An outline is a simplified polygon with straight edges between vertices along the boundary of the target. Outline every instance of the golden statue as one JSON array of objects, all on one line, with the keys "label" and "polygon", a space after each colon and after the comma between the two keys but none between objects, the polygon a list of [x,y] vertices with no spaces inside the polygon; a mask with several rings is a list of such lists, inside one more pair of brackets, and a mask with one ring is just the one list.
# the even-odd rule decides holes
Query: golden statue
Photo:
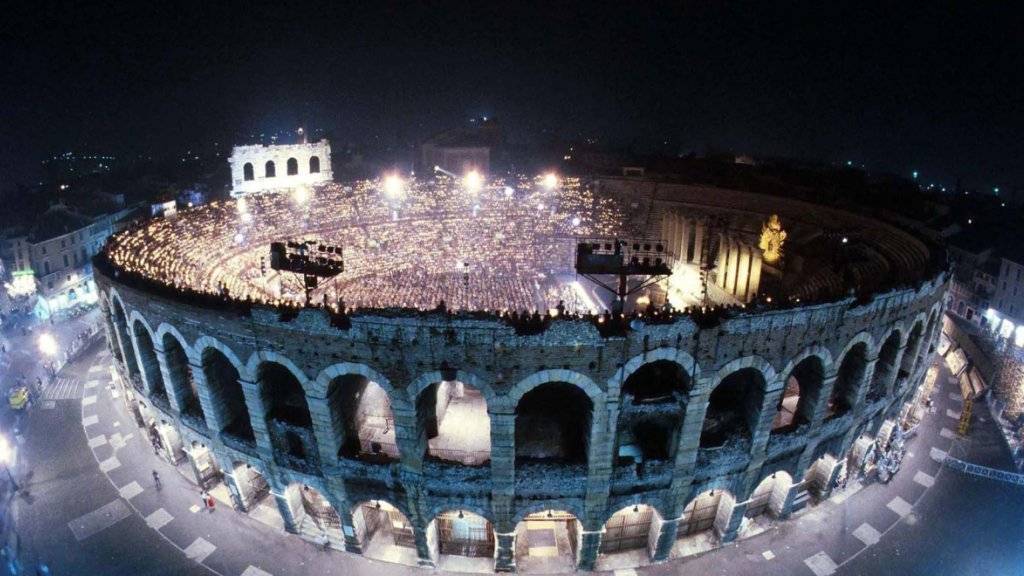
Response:
[{"label": "golden statue", "polygon": [[765,261],[769,263],[777,262],[781,258],[783,244],[788,234],[783,230],[778,216],[773,214],[763,226],[758,247],[762,250],[762,256]]}]

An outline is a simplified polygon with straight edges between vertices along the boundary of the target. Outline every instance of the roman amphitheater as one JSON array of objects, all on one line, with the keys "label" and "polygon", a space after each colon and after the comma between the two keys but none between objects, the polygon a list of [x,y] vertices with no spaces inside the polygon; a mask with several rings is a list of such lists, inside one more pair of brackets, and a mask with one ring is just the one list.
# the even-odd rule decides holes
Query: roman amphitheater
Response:
[{"label": "roman amphitheater", "polygon": [[[944,254],[906,231],[860,215],[790,198],[632,178],[516,178],[467,183],[443,176],[402,182],[331,183],[214,203],[150,221],[114,236],[94,262],[111,349],[130,410],[164,456],[189,470],[195,484],[229,493],[237,511],[347,553],[447,570],[549,572],[629,567],[679,558],[759,533],[801,508],[827,499],[842,475],[856,475],[872,445],[891,435],[930,362],[948,281]],[[642,239],[672,264],[672,275],[632,294],[623,316],[610,314],[607,296],[573,268],[580,238]],[[267,265],[270,242],[310,240],[343,249],[345,271],[305,294],[302,282]]]}]

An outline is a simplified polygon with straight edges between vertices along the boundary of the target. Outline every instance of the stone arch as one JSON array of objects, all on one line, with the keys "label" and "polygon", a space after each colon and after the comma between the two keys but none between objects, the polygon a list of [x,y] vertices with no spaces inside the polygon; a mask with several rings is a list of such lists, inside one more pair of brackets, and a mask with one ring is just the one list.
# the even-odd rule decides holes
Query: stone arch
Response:
[{"label": "stone arch", "polygon": [[303,370],[300,368],[288,357],[273,351],[258,351],[251,354],[246,365],[246,373],[251,376],[253,380],[257,380],[257,372],[260,366],[265,363],[272,363],[280,365],[293,375],[299,383],[305,396],[312,397],[311,392],[315,392],[316,388],[310,384],[310,380]]},{"label": "stone arch", "polygon": [[[675,350],[662,348],[637,358],[617,373],[626,377],[621,381],[609,380],[609,395],[613,389],[620,397],[618,418],[616,424],[614,449],[615,465],[623,466],[636,465],[637,474],[642,475],[646,469],[645,462],[667,460],[675,454],[680,431],[694,381],[683,362],[693,362],[689,355]],[[646,361],[641,363],[637,359]]]},{"label": "stone arch", "polygon": [[893,382],[898,374],[901,349],[905,342],[902,329],[894,326],[888,332],[877,352],[875,365],[867,395],[868,401],[873,401],[883,398],[889,393]]},{"label": "stone arch", "polygon": [[369,544],[382,537],[379,548],[390,551],[392,546],[399,546],[409,548],[416,548],[416,538],[411,520],[413,516],[400,499],[393,501],[378,499],[358,501],[350,510],[353,522],[354,535],[363,547],[363,553],[369,557],[375,557],[370,551],[379,546]]},{"label": "stone arch", "polygon": [[394,406],[404,408],[409,406],[405,395],[400,391],[396,390],[387,377],[368,365],[360,363],[343,362],[333,364],[320,371],[314,380],[310,381],[307,393],[310,397],[321,398],[327,398],[330,384],[336,377],[353,374],[362,376],[375,383],[385,391]]},{"label": "stone arch", "polygon": [[677,529],[677,538],[683,538],[701,533],[710,530],[722,530],[722,508],[727,506],[730,512],[736,500],[735,496],[729,489],[716,486],[701,486],[698,488],[694,488],[682,508],[682,512]]},{"label": "stone arch", "polygon": [[[466,506],[456,506],[443,509],[431,515],[426,527],[426,533],[435,537],[438,555],[490,558],[494,557],[496,538],[493,521],[484,514],[477,512]],[[428,542],[432,539],[428,535]]]},{"label": "stone arch", "polygon": [[276,167],[274,161],[268,160],[265,164],[264,169],[265,167],[265,178],[271,178],[276,177]]},{"label": "stone arch", "polygon": [[255,179],[254,172],[254,168],[252,162],[246,162],[243,166],[243,181],[251,181]]},{"label": "stone arch", "polygon": [[193,349],[188,343],[188,339],[184,337],[176,327],[167,322],[161,322],[155,331],[154,336],[156,341],[165,342],[165,338],[169,336],[176,339],[186,354],[190,361],[195,361],[195,353]]},{"label": "stone arch", "polygon": [[292,157],[287,159],[286,166],[286,175],[291,176],[298,175],[298,162],[296,158]]},{"label": "stone arch", "polygon": [[601,399],[603,392],[591,379],[584,375],[570,370],[560,369],[546,369],[532,374],[516,383],[508,394],[511,406],[515,407],[526,393],[537,387],[550,382],[563,382],[574,385],[579,388],[597,405],[597,400]]},{"label": "stone arch", "polygon": [[309,158],[309,173],[314,174],[320,172],[320,161],[319,157],[314,155]]},{"label": "stone arch", "polygon": [[708,404],[704,415],[699,445],[702,448],[713,448],[722,446],[733,440],[751,440],[758,431],[764,405],[765,399],[775,386],[775,371],[769,363],[756,356],[750,356],[730,361],[717,372],[708,396]]},{"label": "stone arch", "polygon": [[[317,392],[322,391],[327,410],[330,416],[329,441],[334,444],[328,447],[337,452],[337,456],[354,457],[369,457],[375,459],[397,459],[399,454],[395,429],[395,417],[393,412],[394,390],[384,377],[366,365],[350,363],[339,363],[321,371],[316,380]],[[400,393],[398,398],[400,402],[404,398]]]},{"label": "stone arch", "polygon": [[643,502],[637,501],[614,510],[606,517],[602,525],[602,535],[599,554],[613,554],[641,549],[649,549],[652,529],[656,530],[660,526],[662,516],[655,506]]},{"label": "stone arch", "polygon": [[265,420],[271,443],[276,454],[295,460],[309,462],[318,462],[316,438],[313,429],[313,419],[305,389],[301,380],[301,372],[296,374],[294,367],[274,360],[263,360],[252,371],[256,378],[256,382],[263,408],[261,417]]},{"label": "stone arch", "polygon": [[510,523],[513,528],[527,517],[532,514],[549,510],[562,511],[568,512],[577,518],[582,524],[585,517],[585,512],[581,504],[578,504],[571,499],[553,499],[555,500],[533,501],[528,501],[528,504],[522,505],[517,505],[510,519]]},{"label": "stone arch", "polygon": [[901,362],[900,369],[909,374],[913,374],[916,369],[921,345],[925,338],[924,332],[927,321],[926,317],[923,312],[918,314],[912,323],[906,342],[905,349]]},{"label": "stone arch", "polygon": [[783,390],[778,402],[772,425],[772,433],[786,433],[812,421],[824,390],[826,375],[832,371],[832,358],[828,350],[822,346],[816,345],[805,349],[789,361],[780,374],[784,380]]},{"label": "stone arch", "polygon": [[156,395],[158,404],[161,400],[166,408],[168,399],[166,387],[158,358],[158,353],[151,328],[143,317],[137,311],[133,311],[129,326],[132,338],[139,362],[140,372],[150,395]]},{"label": "stone arch", "polygon": [[635,356],[625,363],[607,382],[607,388],[609,397],[619,396],[621,385],[635,372],[645,365],[660,360],[677,363],[689,377],[691,382],[696,383],[700,375],[700,366],[689,353],[675,348],[660,347]]},{"label": "stone arch", "polygon": [[193,344],[191,349],[194,355],[193,360],[199,363],[202,361],[202,356],[206,349],[211,348],[221,353],[232,365],[238,372],[240,377],[246,380],[252,380],[250,373],[245,363],[243,363],[230,347],[211,336],[204,335],[197,339]]},{"label": "stone arch", "polygon": [[769,512],[775,516],[780,516],[784,511],[786,500],[793,483],[793,476],[785,470],[774,470],[769,473],[762,475],[753,489],[747,500],[744,515],[748,518],[754,518]]},{"label": "stone arch", "polygon": [[473,387],[474,383],[482,386],[483,380],[468,372],[453,370],[449,372],[435,371],[422,375],[407,388],[411,403],[415,406],[416,422],[416,445],[414,449],[417,455],[425,454],[442,460],[470,465],[480,465],[490,461],[491,447],[490,441],[491,433],[488,399],[495,396],[487,385],[484,390]]},{"label": "stone arch", "polygon": [[[488,407],[498,403],[498,397],[488,382],[473,372],[458,369],[453,371],[451,380],[462,382],[481,392],[486,400]],[[445,380],[445,375],[439,370],[421,374],[406,387],[405,392],[410,406],[414,404],[424,389],[437,382]]]},{"label": "stone arch", "polygon": [[221,428],[216,432],[222,432],[249,442],[255,442],[255,435],[252,424],[252,420],[241,381],[244,377],[242,373],[245,369],[227,347],[212,339],[204,342],[200,338],[195,347],[201,369],[203,383],[211,399],[216,423]]},{"label": "stone arch", "polygon": [[[591,453],[594,420],[598,407],[595,401],[579,383],[581,375],[567,370],[545,370],[523,381],[530,384],[522,394],[515,394],[515,459],[554,460],[564,462],[587,462]],[[577,382],[568,382],[564,378],[574,378]],[[591,381],[593,392],[599,392]]]},{"label": "stone arch", "polygon": [[131,332],[128,312],[119,294],[112,287],[110,298],[115,335],[120,347],[126,370],[130,379],[141,378],[141,374],[133,338]]}]

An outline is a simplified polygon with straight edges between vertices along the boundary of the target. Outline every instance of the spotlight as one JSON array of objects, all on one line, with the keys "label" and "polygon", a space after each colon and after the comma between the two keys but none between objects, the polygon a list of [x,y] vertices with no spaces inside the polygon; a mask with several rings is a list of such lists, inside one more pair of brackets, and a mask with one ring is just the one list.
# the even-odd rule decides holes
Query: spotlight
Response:
[{"label": "spotlight", "polygon": [[466,189],[472,193],[475,193],[479,191],[483,184],[483,178],[481,174],[474,169],[466,173],[463,178],[463,184]]},{"label": "spotlight", "polygon": [[547,173],[543,178],[543,184],[548,190],[552,190],[558,186],[559,180],[556,174],[552,173]]},{"label": "spotlight", "polygon": [[395,174],[390,174],[385,177],[383,185],[385,194],[391,199],[395,199],[399,198],[403,195],[405,184],[402,178]]}]

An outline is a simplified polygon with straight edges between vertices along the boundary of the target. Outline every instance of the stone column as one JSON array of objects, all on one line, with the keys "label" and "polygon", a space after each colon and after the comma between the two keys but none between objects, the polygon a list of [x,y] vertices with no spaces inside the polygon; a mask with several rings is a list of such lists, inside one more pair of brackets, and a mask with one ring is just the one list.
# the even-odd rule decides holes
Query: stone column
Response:
[{"label": "stone column", "polygon": [[699,264],[701,261],[702,255],[702,246],[704,230],[703,220],[694,220],[693,225],[695,226],[694,247],[694,258],[692,262]]},{"label": "stone column", "polygon": [[748,283],[748,300],[759,293],[759,287],[762,265],[762,259],[760,254],[754,251],[751,256],[751,268]]},{"label": "stone column", "polygon": [[239,378],[239,383],[242,387],[248,414],[258,449],[265,461],[272,461],[274,452],[266,419],[266,409],[260,393],[258,383]]},{"label": "stone column", "polygon": [[[720,509],[716,518],[715,527],[720,539],[721,543],[728,543],[735,540],[738,534],[743,522],[747,506],[747,502],[736,503],[734,500],[731,508],[725,509]],[[723,500],[720,506],[729,506],[725,499],[728,495],[723,495]],[[718,525],[721,519],[721,526]]]},{"label": "stone column", "polygon": [[751,426],[752,432],[751,450],[752,462],[763,460],[772,431],[772,425],[777,411],[777,407],[784,391],[786,375],[778,376],[776,381],[764,395],[757,422]]},{"label": "stone column", "polygon": [[[488,407],[491,427],[491,461],[492,491],[491,505],[494,516],[495,526],[509,525],[509,534],[514,534],[515,525],[511,523],[515,488],[515,418],[514,409],[496,404]],[[511,563],[514,569],[514,548],[513,546]]]},{"label": "stone column", "polygon": [[190,359],[189,364],[191,375],[196,384],[197,396],[208,428],[213,436],[224,428],[229,423],[223,420],[223,402],[212,395],[201,364]]},{"label": "stone column", "polygon": [[329,405],[327,399],[313,398],[308,398],[307,402],[312,422],[312,429],[316,440],[320,463],[323,468],[329,468],[337,463],[340,446],[339,439],[334,433]]},{"label": "stone column", "polygon": [[747,246],[743,244],[740,248],[740,257],[738,265],[736,288],[735,294],[741,301],[745,301],[747,297],[747,289],[749,278],[749,274],[751,259],[751,249]]},{"label": "stone column", "polygon": [[402,466],[407,471],[418,475],[422,473],[422,467],[426,444],[425,434],[420,433],[415,407],[400,407],[392,405],[392,411],[394,418],[396,441],[400,453]]},{"label": "stone column", "polygon": [[275,488],[271,492],[276,504],[284,525],[284,528],[287,532],[297,534],[299,531],[299,527],[297,515],[290,500],[287,489],[279,490]]},{"label": "stone column", "polygon": [[678,528],[681,517],[672,519],[663,520],[660,527],[654,552],[651,559],[655,562],[661,562],[667,560],[670,555],[676,541],[678,534]]},{"label": "stone column", "polygon": [[516,572],[516,566],[515,552],[516,542],[516,533],[514,531],[506,533],[495,533],[496,541],[495,564],[494,568],[495,572]]},{"label": "stone column", "polygon": [[856,389],[856,397],[850,412],[858,412],[863,406],[872,382],[874,373],[878,360],[877,356],[867,360],[865,365],[863,374],[860,382]]},{"label": "stone column", "polygon": [[243,488],[234,474],[234,463],[228,458],[223,458],[214,452],[213,457],[219,468],[228,492],[231,496],[231,505],[237,510],[241,512],[249,512],[249,496]]},{"label": "stone column", "polygon": [[834,366],[832,371],[824,375],[818,397],[813,407],[810,422],[810,430],[814,431],[818,430],[827,417],[829,404],[833,394],[838,374]]},{"label": "stone column", "polygon": [[579,570],[593,571],[597,561],[600,551],[601,539],[603,535],[603,530],[595,531],[583,531],[582,535],[577,566]]},{"label": "stone column", "polygon": [[898,349],[891,371],[885,383],[885,394],[887,398],[892,396],[895,392],[895,385],[897,381],[902,364],[902,360],[906,351],[906,344],[901,344]]},{"label": "stone column", "polygon": [[341,523],[341,528],[344,541],[344,547],[345,551],[352,553],[362,554],[363,552],[361,543],[356,532],[353,515],[350,507],[346,507],[345,509],[337,510]]},{"label": "stone column", "polygon": [[594,407],[588,454],[588,475],[584,508],[587,518],[585,522],[594,522],[600,525],[604,518],[610,490],[615,434],[615,423],[618,413],[617,398],[605,403],[598,402]]},{"label": "stone column", "polygon": [[[179,414],[184,410],[185,406],[182,389],[181,388],[182,383],[175,381],[169,360],[163,346],[159,346],[154,343],[154,349],[164,387],[168,397],[169,403],[173,411]],[[187,387],[187,382],[183,384]]]}]

